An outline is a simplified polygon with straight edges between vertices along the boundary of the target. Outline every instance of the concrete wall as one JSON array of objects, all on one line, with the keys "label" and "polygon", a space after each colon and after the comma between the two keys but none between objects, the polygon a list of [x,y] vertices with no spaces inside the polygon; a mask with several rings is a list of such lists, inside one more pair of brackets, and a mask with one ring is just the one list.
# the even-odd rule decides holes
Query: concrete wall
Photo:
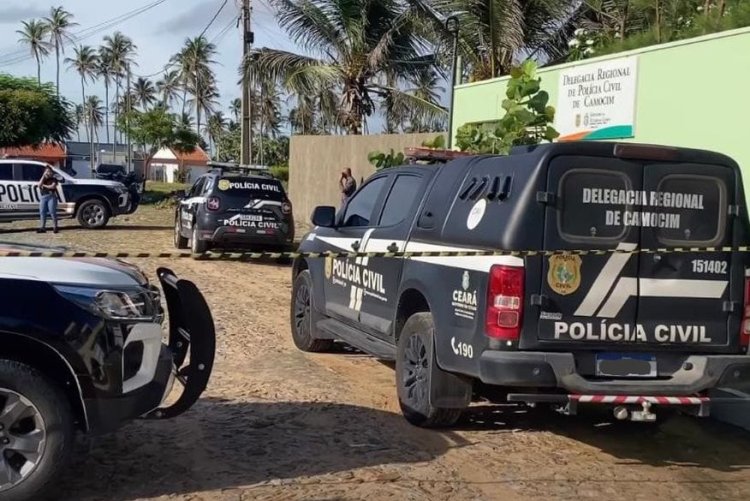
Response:
[{"label": "concrete wall", "polygon": [[296,220],[299,227],[304,228],[309,223],[312,210],[319,205],[340,206],[340,195],[338,183],[341,171],[346,167],[350,167],[359,186],[362,178],[366,178],[375,172],[375,168],[368,161],[368,154],[373,151],[389,152],[391,148],[396,152],[403,152],[405,147],[418,146],[425,140],[431,140],[441,134],[435,133],[423,134],[342,136],[292,136],[290,144],[289,194],[292,201]]},{"label": "concrete wall", "polygon": [[[747,100],[747,91],[750,80],[750,59],[744,56],[750,53],[750,27],[602,57],[539,70],[543,89],[550,93],[550,104],[557,106],[559,71],[575,66],[634,55],[638,55],[638,75],[635,123],[635,137],[625,141],[632,141],[709,149],[727,154],[735,159],[743,169],[746,191],[750,191],[750,128],[747,123],[750,104]],[[454,130],[468,122],[496,120],[504,113],[501,106],[507,84],[507,77],[457,86],[455,91]]]}]

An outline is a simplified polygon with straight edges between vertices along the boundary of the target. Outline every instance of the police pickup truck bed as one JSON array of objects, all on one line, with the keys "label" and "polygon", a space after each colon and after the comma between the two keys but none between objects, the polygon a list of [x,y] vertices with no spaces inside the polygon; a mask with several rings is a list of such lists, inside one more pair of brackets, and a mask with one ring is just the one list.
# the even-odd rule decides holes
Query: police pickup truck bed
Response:
[{"label": "police pickup truck bed", "polygon": [[654,420],[651,405],[677,405],[700,416],[709,414],[709,390],[720,387],[744,392],[750,389],[750,291],[746,275],[749,254],[720,248],[748,244],[748,218],[740,171],[734,160],[714,152],[618,143],[563,143],[520,148],[507,156],[479,156],[457,159],[442,165],[398,167],[371,176],[337,215],[332,207],[318,207],[313,214],[314,229],[302,240],[300,252],[365,253],[508,251],[500,256],[313,257],[296,259],[291,309],[293,339],[301,350],[322,351],[339,339],[381,358],[395,360],[398,396],[406,419],[423,427],[453,424],[480,388],[498,388],[508,401],[553,403],[572,413],[580,403],[595,402],[614,406],[618,419]]}]

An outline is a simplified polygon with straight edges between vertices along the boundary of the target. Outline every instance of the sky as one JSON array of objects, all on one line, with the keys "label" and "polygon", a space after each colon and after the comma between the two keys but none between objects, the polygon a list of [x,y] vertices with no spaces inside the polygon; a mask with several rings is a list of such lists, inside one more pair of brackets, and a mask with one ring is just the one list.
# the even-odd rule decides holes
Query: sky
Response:
[{"label": "sky", "polygon": [[[74,15],[74,21],[80,23],[71,32],[90,36],[76,43],[98,47],[104,36],[119,31],[132,38],[138,49],[137,60],[138,66],[133,68],[133,73],[139,76],[148,76],[163,70],[170,57],[180,49],[186,38],[199,36],[222,4],[224,0],[166,0],[136,17],[118,22],[123,15],[154,3],[158,0],[135,0],[125,1],[103,0],[0,0],[0,73],[36,77],[36,64],[27,47],[18,43],[21,21],[47,16],[51,7],[61,5]],[[235,22],[240,14],[240,0],[228,0],[227,5],[206,33],[206,37],[217,45],[217,63],[214,67],[219,85],[221,111],[230,116],[228,105],[231,100],[240,97],[239,80],[239,66],[242,50],[241,31]],[[275,20],[267,0],[252,0],[253,10],[252,24],[256,47],[270,47],[295,51],[295,46],[279,27]],[[65,65],[61,62],[61,93],[76,104],[81,101],[81,78],[72,70],[63,71]],[[42,65],[42,80],[55,82],[55,52]],[[102,82],[88,85],[87,94],[97,94],[104,100],[104,86]],[[92,33],[91,29],[109,21],[113,21],[99,32]],[[61,60],[72,55],[73,47],[69,46]],[[160,78],[158,74],[151,77],[154,82]]]}]

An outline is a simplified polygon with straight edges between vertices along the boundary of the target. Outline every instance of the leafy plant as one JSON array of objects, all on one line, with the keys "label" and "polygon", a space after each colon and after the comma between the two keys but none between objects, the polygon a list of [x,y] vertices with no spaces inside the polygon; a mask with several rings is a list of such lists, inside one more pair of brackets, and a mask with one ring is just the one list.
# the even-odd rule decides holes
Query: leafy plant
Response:
[{"label": "leafy plant", "polygon": [[550,95],[541,89],[541,79],[537,75],[537,64],[529,59],[521,65],[513,68],[502,106],[506,113],[501,120],[480,125],[474,124],[464,124],[457,130],[456,143],[460,150],[475,153],[508,154],[513,146],[538,144],[545,141],[552,141],[560,135],[550,124],[554,122],[555,108],[548,105]]},{"label": "leafy plant", "polygon": [[15,147],[35,145],[45,142],[61,142],[67,140],[76,125],[70,104],[61,97],[57,96],[53,85],[47,84],[39,85],[35,79],[18,78],[7,75],[0,75],[0,147]]},{"label": "leafy plant", "polygon": [[285,166],[281,165],[282,166],[274,166],[270,168],[270,174],[276,179],[284,183],[288,182],[289,176],[289,166]]},{"label": "leafy plant", "polygon": [[422,146],[425,147],[435,149],[444,149],[446,146],[445,137],[442,135],[440,135],[431,140],[426,140],[422,142]]},{"label": "leafy plant", "polygon": [[378,171],[389,168],[405,164],[405,157],[402,152],[396,153],[391,148],[388,154],[382,152],[376,151],[371,152],[368,156],[368,161],[375,166]]}]

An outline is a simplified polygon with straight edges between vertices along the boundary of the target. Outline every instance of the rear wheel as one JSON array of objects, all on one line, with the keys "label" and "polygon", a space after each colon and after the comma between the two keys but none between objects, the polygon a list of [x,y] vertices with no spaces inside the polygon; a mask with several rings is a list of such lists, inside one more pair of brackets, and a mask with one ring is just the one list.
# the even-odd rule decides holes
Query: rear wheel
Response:
[{"label": "rear wheel", "polygon": [[333,345],[333,341],[326,339],[317,339],[314,337],[316,329],[312,313],[312,303],[313,287],[312,280],[309,270],[304,270],[296,277],[293,287],[291,307],[291,327],[293,340],[298,349],[307,352],[322,352],[329,351]]},{"label": "rear wheel", "polygon": [[181,235],[179,215],[177,219],[176,217],[174,232],[174,244],[177,249],[188,249],[188,239]]},{"label": "rear wheel", "polygon": [[202,254],[206,252],[208,247],[207,242],[199,238],[199,233],[198,228],[196,224],[194,224],[193,227],[191,242],[191,249],[194,254]]},{"label": "rear wheel", "polygon": [[396,370],[397,388],[399,403],[402,413],[408,422],[414,425],[422,427],[438,427],[451,426],[457,422],[464,409],[434,407],[429,400],[433,384],[432,377],[432,372],[442,370],[434,366],[435,360],[433,341],[434,324],[431,313],[418,313],[411,316],[404,325],[397,346]]},{"label": "rear wheel", "polygon": [[8,360],[0,360],[0,498],[8,501],[32,499],[37,499],[56,483],[59,476],[67,464],[73,444],[74,427],[70,406],[61,389],[53,385],[39,372],[27,365]]},{"label": "rear wheel", "polygon": [[106,226],[110,218],[109,209],[103,201],[96,199],[84,201],[79,207],[77,218],[81,226],[87,229],[97,229]]}]

